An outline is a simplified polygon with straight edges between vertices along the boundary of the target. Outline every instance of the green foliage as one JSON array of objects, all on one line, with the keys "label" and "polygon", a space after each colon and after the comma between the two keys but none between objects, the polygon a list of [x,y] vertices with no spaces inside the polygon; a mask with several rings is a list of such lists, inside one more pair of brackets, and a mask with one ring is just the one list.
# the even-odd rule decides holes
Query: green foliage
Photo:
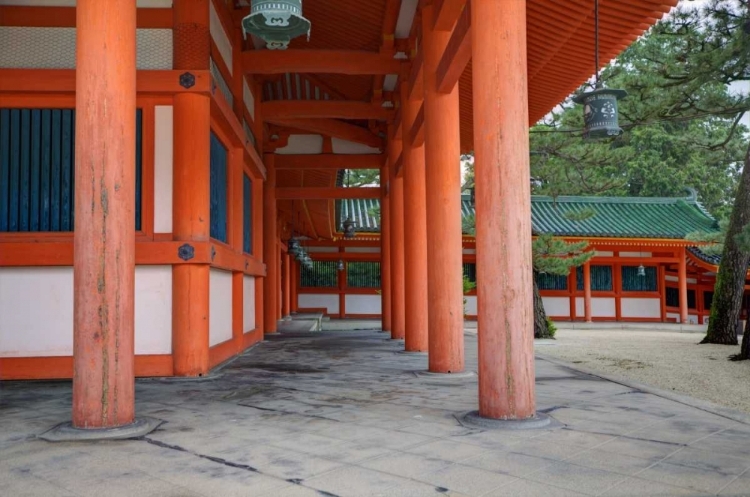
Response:
[{"label": "green foliage", "polygon": [[566,219],[573,221],[583,221],[588,219],[596,215],[596,210],[591,207],[584,207],[577,210],[569,210],[563,214]]},{"label": "green foliage", "polygon": [[572,267],[577,267],[582,265],[589,260],[595,255],[594,251],[587,251],[588,245],[588,241],[574,242],[567,242],[561,239],[548,234],[540,234],[532,243],[532,254],[534,270],[540,273],[546,273],[558,275],[567,275]]},{"label": "green foliage", "polygon": [[553,321],[548,317],[546,318],[547,332],[547,338],[554,338],[557,330],[557,328]]},{"label": "green foliage", "polygon": [[380,170],[376,169],[346,169],[342,185],[351,187],[372,186],[380,184]]},{"label": "green foliage", "polygon": [[[472,282],[465,274],[463,277],[463,294],[465,295],[467,294],[476,288],[476,283]],[[467,315],[466,308],[467,300],[464,296],[463,301],[463,313],[465,317]]]}]

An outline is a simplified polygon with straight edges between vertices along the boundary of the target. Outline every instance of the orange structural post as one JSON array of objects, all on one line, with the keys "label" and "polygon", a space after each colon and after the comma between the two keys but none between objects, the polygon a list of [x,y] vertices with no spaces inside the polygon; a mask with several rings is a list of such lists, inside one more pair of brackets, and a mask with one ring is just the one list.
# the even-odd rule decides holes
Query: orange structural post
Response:
[{"label": "orange structural post", "polygon": [[429,346],[429,368],[430,372],[451,373],[464,371],[464,364],[461,210],[460,195],[461,174],[460,167],[459,97],[457,85],[448,93],[438,93],[436,75],[440,61],[451,36],[450,32],[433,30],[434,6],[425,6],[422,15],[424,63],[424,117],[426,176],[426,189],[429,193],[426,199],[427,221],[427,250]]},{"label": "orange structural post", "polygon": [[390,274],[391,282],[391,339],[403,339],[405,335],[405,298],[404,243],[403,179],[396,177],[395,165],[401,151],[401,141],[390,141],[388,149],[390,168],[390,212],[391,270]]},{"label": "orange structural post", "polygon": [[290,316],[291,294],[291,283],[290,260],[290,256],[288,253],[284,253],[282,257],[283,267],[283,291],[284,295],[282,313],[285,318]]},{"label": "orange structural post", "polygon": [[688,323],[688,300],[686,252],[684,248],[680,248],[678,256],[679,256],[678,270],[679,300],[680,323]]},{"label": "orange structural post", "polygon": [[418,114],[423,101],[409,99],[409,82],[404,82],[401,86],[402,124],[402,148],[404,211],[404,224],[409,226],[408,233],[404,232],[405,302],[405,351],[420,352],[428,350],[428,292],[426,282],[428,277],[427,266],[426,174],[424,146],[415,147],[411,142],[411,128]]},{"label": "orange structural post", "polygon": [[276,313],[277,321],[282,319],[283,315],[282,311],[284,298],[283,289],[283,270],[282,263],[281,242],[279,238],[277,241],[275,254],[276,262],[276,292],[277,300]]},{"label": "orange structural post", "polygon": [[296,313],[298,308],[298,276],[299,272],[297,264],[293,257],[290,256],[290,292],[291,296],[290,307],[290,313]]},{"label": "orange structural post", "polygon": [[479,414],[484,417],[499,419],[525,419],[535,415],[533,328],[533,276],[531,254],[531,212],[528,128],[528,101],[526,43],[526,0],[473,0],[472,17],[473,95],[475,152],[477,281],[478,303]]},{"label": "orange structural post", "polygon": [[[80,0],[76,10],[77,32],[75,178],[74,279],[74,356],[72,424],[77,428],[112,428],[134,422],[134,319],[135,229],[134,222],[135,172],[136,52],[136,1],[130,0],[112,3],[95,0]],[[116,26],[117,30],[102,30],[102,26]]]},{"label": "orange structural post", "polygon": [[381,303],[382,325],[383,331],[390,332],[392,328],[392,310],[391,243],[390,204],[390,171],[389,160],[381,169],[381,183],[382,189],[380,205],[381,247]]},{"label": "orange structural post", "polygon": [[585,322],[589,323],[592,322],[591,301],[591,286],[590,267],[590,263],[588,262],[583,265],[584,292],[584,310]]},{"label": "orange structural post", "polygon": [[263,238],[264,244],[263,259],[266,266],[266,277],[264,283],[264,333],[273,333],[277,331],[277,318],[278,314],[277,307],[278,298],[277,269],[277,213],[275,192],[276,188],[276,171],[274,165],[274,154],[265,154],[264,158],[267,174],[264,186],[264,201]]},{"label": "orange structural post", "polygon": [[[184,254],[187,258],[194,249],[192,242],[202,242],[210,240],[210,171],[208,166],[210,159],[210,96],[178,92],[174,95],[173,106],[173,236],[175,241],[183,241]],[[173,368],[175,376],[201,376],[209,371],[209,264],[180,264],[173,266],[172,277],[173,332],[172,337]],[[209,24],[209,0],[175,0],[173,7],[173,66],[179,70],[207,70],[209,66],[210,43]]]}]

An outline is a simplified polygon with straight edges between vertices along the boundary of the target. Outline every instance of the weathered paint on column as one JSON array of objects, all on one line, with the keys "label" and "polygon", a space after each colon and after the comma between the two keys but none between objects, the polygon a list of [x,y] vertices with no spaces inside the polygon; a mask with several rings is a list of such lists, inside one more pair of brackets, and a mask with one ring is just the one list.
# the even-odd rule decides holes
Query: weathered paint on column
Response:
[{"label": "weathered paint on column", "polygon": [[427,238],[425,154],[423,145],[416,147],[411,143],[411,130],[423,101],[409,99],[408,81],[401,84],[402,124],[402,147],[404,210],[404,225],[410,228],[404,233],[405,281],[405,351],[423,352],[428,350],[428,306],[427,273]]},{"label": "weathered paint on column", "polygon": [[[105,428],[125,425],[134,422],[134,278],[135,233],[134,218],[135,178],[136,49],[135,44],[136,22],[136,1],[104,2],[97,0],[79,0],[76,12],[77,32],[75,176],[74,283],[74,359],[72,423],[76,428]],[[117,30],[103,30],[101,26],[117,26]]]},{"label": "weathered paint on column", "polygon": [[293,257],[290,257],[290,295],[291,293],[290,312],[292,313],[296,313],[298,308],[298,284],[299,268],[296,262]]},{"label": "weathered paint on column", "polygon": [[389,190],[390,186],[390,169],[389,162],[387,159],[385,164],[382,168],[380,173],[381,179],[380,221],[381,227],[381,301],[382,326],[383,331],[390,332],[392,328],[392,306],[391,249],[390,198]]},{"label": "weathered paint on column", "polygon": [[472,28],[473,85],[476,203],[476,230],[479,351],[479,411],[481,416],[499,419],[523,419],[535,415],[533,335],[533,283],[532,278],[530,184],[528,129],[528,102],[526,44],[526,0],[472,0]]},{"label": "weathered paint on column", "polygon": [[[210,158],[210,96],[178,92],[173,99],[173,164],[173,236],[175,241],[183,241],[187,252],[194,246],[190,242],[201,242],[210,240],[210,171],[208,165]],[[172,341],[173,368],[175,376],[201,376],[209,371],[209,264],[181,264],[173,266],[172,277],[173,326]],[[209,8],[208,0],[175,0],[173,8],[173,65],[176,70],[208,70],[210,53]]]},{"label": "weathered paint on column", "polygon": [[391,339],[403,339],[405,335],[405,292],[404,243],[403,178],[396,177],[395,165],[401,152],[401,141],[394,140],[389,143],[388,151],[390,166],[390,204],[391,268],[391,302],[392,306],[391,319]]},{"label": "weathered paint on column", "polygon": [[679,295],[680,317],[680,323],[688,323],[688,300],[687,277],[687,269],[686,252],[684,248],[680,248],[678,254],[679,260],[678,265]]},{"label": "weathered paint on column", "polygon": [[282,313],[283,317],[287,317],[290,316],[291,295],[291,286],[290,255],[286,252],[282,254],[283,272],[283,293],[284,295]]},{"label": "weathered paint on column", "polygon": [[276,171],[274,165],[274,154],[264,154],[264,162],[266,169],[266,180],[264,184],[263,205],[264,209],[263,230],[263,240],[264,244],[263,259],[266,266],[266,275],[264,283],[264,333],[273,333],[277,331],[277,303],[278,299],[277,272],[277,205],[275,192],[276,186]]},{"label": "weathered paint on column", "polygon": [[584,292],[584,310],[585,322],[589,323],[592,322],[591,301],[591,286],[590,267],[590,263],[588,262],[583,265]]},{"label": "weathered paint on column", "polygon": [[422,12],[424,64],[424,116],[426,179],[427,240],[429,351],[429,371],[444,373],[462,372],[464,368],[463,307],[461,214],[460,191],[461,181],[460,160],[459,97],[457,85],[450,93],[438,93],[436,77],[437,68],[452,32],[433,30],[433,6],[426,6]]}]

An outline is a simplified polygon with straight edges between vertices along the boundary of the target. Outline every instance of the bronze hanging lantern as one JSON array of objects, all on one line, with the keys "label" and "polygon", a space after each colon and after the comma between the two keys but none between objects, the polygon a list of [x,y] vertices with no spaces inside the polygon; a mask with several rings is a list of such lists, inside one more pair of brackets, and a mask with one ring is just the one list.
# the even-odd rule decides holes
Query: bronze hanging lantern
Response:
[{"label": "bronze hanging lantern", "polygon": [[637,270],[637,276],[640,277],[645,277],[646,275],[645,268],[643,264],[640,264]]},{"label": "bronze hanging lantern", "polygon": [[343,260],[339,260],[337,267],[337,270],[340,271],[344,271],[345,267]]},{"label": "bronze hanging lantern", "polygon": [[288,240],[287,245],[288,249],[288,253],[293,256],[296,256],[301,247],[300,248],[300,243],[298,239],[295,237],[293,237]]},{"label": "bronze hanging lantern", "polygon": [[305,254],[304,248],[300,246],[297,251],[295,255],[295,259],[299,262],[304,262],[306,253]]},{"label": "bronze hanging lantern", "polygon": [[242,20],[243,33],[245,37],[249,33],[257,36],[265,41],[268,49],[276,49],[285,50],[292,39],[302,35],[307,34],[309,41],[311,22],[302,16],[302,0],[253,0],[250,14]]},{"label": "bronze hanging lantern", "polygon": [[343,232],[345,238],[354,238],[356,234],[355,224],[350,217],[346,217],[348,218],[343,222],[342,228]]},{"label": "bronze hanging lantern", "polygon": [[599,17],[598,0],[594,0],[595,4],[595,76],[596,82],[594,91],[584,93],[575,97],[573,101],[584,105],[584,130],[583,137],[587,139],[601,139],[620,135],[624,132],[619,126],[618,100],[628,95],[625,90],[603,88],[599,76]]}]

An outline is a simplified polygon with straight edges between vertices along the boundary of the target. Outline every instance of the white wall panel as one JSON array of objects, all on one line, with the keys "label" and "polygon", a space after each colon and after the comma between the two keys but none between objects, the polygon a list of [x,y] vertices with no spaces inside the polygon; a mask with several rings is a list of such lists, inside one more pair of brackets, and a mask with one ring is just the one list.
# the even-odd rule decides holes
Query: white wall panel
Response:
[{"label": "white wall panel", "polygon": [[211,268],[209,286],[210,290],[209,305],[209,340],[210,346],[214,346],[232,338],[232,276],[231,272]]},{"label": "white wall panel", "polygon": [[332,149],[334,154],[376,154],[380,153],[380,149],[371,147],[363,144],[352,142],[333,137],[332,140]]},{"label": "white wall panel", "polygon": [[550,316],[563,317],[570,317],[570,299],[566,297],[542,297],[542,299],[546,314]]},{"label": "white wall panel", "polygon": [[168,265],[160,266],[137,266],[135,272],[135,354],[170,354],[172,347],[172,267]]},{"label": "white wall panel", "polygon": [[221,56],[231,75],[233,70],[233,50],[231,42],[225,30],[215,9],[213,2],[209,2],[210,7],[209,14],[209,23],[210,33],[216,45]]},{"label": "white wall panel", "polygon": [[173,106],[155,106],[155,113],[154,189],[154,233],[171,233],[173,216],[172,208],[173,202]]},{"label": "white wall panel", "polygon": [[477,310],[477,296],[465,296],[466,302],[465,311],[467,315],[476,316],[478,311]]},{"label": "white wall panel", "polygon": [[247,109],[251,117],[255,120],[255,98],[253,93],[247,82],[247,80],[243,78],[243,99]]},{"label": "white wall panel", "polygon": [[661,301],[657,298],[621,298],[621,317],[630,318],[661,318]]},{"label": "white wall panel", "polygon": [[251,276],[244,276],[243,281],[243,332],[246,332],[254,330],[256,326],[255,292],[256,288],[255,278]]},{"label": "white wall panel", "polygon": [[347,315],[362,314],[381,314],[381,295],[355,295],[349,294],[345,296],[345,311]]},{"label": "white wall panel", "polygon": [[339,294],[308,294],[300,293],[298,296],[298,307],[303,308],[326,308],[328,314],[337,314],[340,312],[339,307]]},{"label": "white wall panel", "polygon": [[353,253],[380,253],[380,248],[378,247],[346,247],[344,252]]},{"label": "white wall panel", "polygon": [[619,252],[620,257],[625,257],[644,258],[651,257],[652,253],[650,252]]},{"label": "white wall panel", "polygon": [[323,137],[320,135],[290,135],[288,141],[287,146],[277,149],[276,153],[281,155],[288,154],[318,154],[322,153],[323,141]]},{"label": "white wall panel", "polygon": [[[591,302],[591,309],[592,317],[608,317],[613,318],[616,316],[615,305],[615,298],[597,297],[592,297]],[[576,297],[576,317],[582,317],[585,315],[584,308],[584,297]]]}]

